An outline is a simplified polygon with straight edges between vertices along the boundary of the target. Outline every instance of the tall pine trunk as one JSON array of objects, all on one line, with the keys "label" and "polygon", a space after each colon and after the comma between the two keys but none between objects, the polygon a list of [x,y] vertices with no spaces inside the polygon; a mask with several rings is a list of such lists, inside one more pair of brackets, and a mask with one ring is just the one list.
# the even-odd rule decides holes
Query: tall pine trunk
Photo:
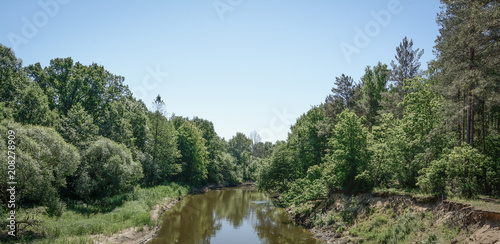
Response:
[{"label": "tall pine trunk", "polygon": [[471,140],[471,113],[472,108],[471,103],[472,103],[471,98],[471,90],[469,86],[468,98],[467,99],[467,104],[466,129],[466,143],[472,146]]}]

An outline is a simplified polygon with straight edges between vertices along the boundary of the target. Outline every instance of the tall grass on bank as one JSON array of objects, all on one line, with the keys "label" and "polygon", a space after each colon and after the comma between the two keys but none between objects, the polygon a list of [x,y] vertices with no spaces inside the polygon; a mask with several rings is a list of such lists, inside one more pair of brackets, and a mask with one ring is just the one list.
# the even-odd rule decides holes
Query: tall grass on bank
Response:
[{"label": "tall grass on bank", "polygon": [[187,195],[190,189],[188,187],[175,183],[157,186],[149,188],[143,188],[137,187],[132,192],[122,195],[100,200],[94,204],[74,203],[69,203],[68,208],[61,217],[49,217],[46,212],[44,207],[17,210],[17,219],[26,219],[28,215],[32,219],[41,221],[34,227],[30,227],[22,238],[20,242],[50,243],[92,243],[92,235],[102,234],[106,235],[118,232],[129,227],[138,227],[146,225],[151,226],[158,224],[158,222],[151,219],[149,212],[156,205],[162,202],[166,198],[174,198]]}]

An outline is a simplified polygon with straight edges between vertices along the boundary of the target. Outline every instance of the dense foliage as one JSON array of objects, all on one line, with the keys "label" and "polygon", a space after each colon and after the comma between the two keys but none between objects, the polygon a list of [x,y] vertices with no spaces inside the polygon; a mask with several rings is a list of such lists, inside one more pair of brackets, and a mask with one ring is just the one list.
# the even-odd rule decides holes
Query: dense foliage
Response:
[{"label": "dense foliage", "polygon": [[[380,62],[367,68],[359,83],[344,73],[336,78],[331,93],[321,105],[315,106],[301,116],[292,127],[286,142],[261,142],[258,135],[238,133],[227,141],[217,135],[212,122],[200,118],[166,117],[166,107],[160,95],[151,99],[153,109],[149,111],[144,102],[133,97],[122,76],[114,75],[97,64],[84,65],[69,58],[51,59],[49,66],[43,67],[38,63],[24,67],[11,49],[0,44],[0,150],[6,152],[9,130],[16,132],[17,194],[19,203],[46,207],[51,215],[61,215],[69,204],[98,204],[101,200],[133,192],[135,185],[156,186],[176,181],[198,186],[209,184],[233,185],[243,181],[256,180],[259,189],[281,193],[285,204],[300,204],[310,200],[327,198],[336,191],[349,192],[368,191],[375,187],[392,187],[416,190],[435,195],[473,198],[480,194],[500,196],[500,31],[500,7],[496,1],[442,1],[444,7],[437,19],[440,29],[435,48],[436,60],[430,62],[426,71],[421,71],[419,59],[424,52],[413,48],[413,41],[405,37],[396,50],[395,60],[389,66]],[[7,173],[0,176],[0,192],[3,196],[2,212],[7,210]],[[7,153],[1,153],[0,160],[4,172],[7,167]]]},{"label": "dense foliage", "polygon": [[471,198],[481,195],[500,196],[500,142],[500,68],[499,23],[500,9],[496,1],[442,1],[444,7],[437,19],[441,34],[436,41],[437,60],[429,62],[427,71],[421,71],[419,59],[424,50],[413,49],[413,41],[405,37],[396,49],[395,60],[391,62],[392,71],[386,64],[379,63],[372,67],[368,66],[358,85],[351,77],[344,74],[336,78],[332,92],[320,106],[314,107],[299,118],[289,134],[287,142],[279,146],[261,169],[257,186],[262,190],[280,192],[285,204],[302,204],[310,200],[323,199],[335,192],[346,192],[367,191],[374,187],[394,187],[443,196],[453,196]]},{"label": "dense foliage", "polygon": [[[272,144],[250,139],[242,133],[238,133],[228,141],[217,135],[212,122],[196,117],[192,119],[175,116],[165,117],[166,107],[160,95],[152,100],[152,110],[148,110],[143,101],[135,99],[124,82],[124,77],[112,74],[97,64],[84,65],[69,58],[57,58],[50,61],[50,65],[44,68],[38,63],[24,67],[21,60],[15,57],[11,49],[0,44],[0,148],[7,153],[9,130],[15,133],[17,176],[17,200],[16,210],[19,206],[48,207],[48,214],[61,216],[66,208],[88,204],[105,206],[107,201],[133,192],[137,185],[148,187],[180,182],[195,186],[210,184],[234,185],[244,181],[255,180],[263,159],[270,155]],[[2,211],[8,211],[8,174],[2,174],[0,188],[2,195]],[[0,157],[5,173],[8,166],[6,153],[2,153]]]}]

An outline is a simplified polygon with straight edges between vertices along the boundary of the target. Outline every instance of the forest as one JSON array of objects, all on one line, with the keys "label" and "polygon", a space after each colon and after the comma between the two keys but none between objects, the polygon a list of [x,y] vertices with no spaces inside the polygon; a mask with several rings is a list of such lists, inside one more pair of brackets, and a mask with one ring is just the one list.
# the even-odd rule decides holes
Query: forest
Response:
[{"label": "forest", "polygon": [[380,63],[365,67],[365,73],[358,84],[346,74],[336,77],[332,92],[321,105],[316,106],[300,117],[293,126],[286,142],[277,146],[269,160],[262,166],[257,183],[261,190],[280,192],[286,204],[300,204],[311,200],[328,198],[331,193],[340,191],[353,192],[369,191],[376,187],[404,189],[445,197],[475,198],[480,195],[500,196],[500,82],[499,9],[496,1],[442,1],[445,6],[437,18],[440,33],[435,42],[435,59],[429,63],[426,71],[421,70],[419,59],[424,50],[414,49],[412,40],[405,37],[396,49],[395,59],[389,65]]},{"label": "forest", "polygon": [[445,6],[437,19],[440,34],[435,41],[435,58],[424,71],[419,60],[424,51],[414,47],[412,39],[404,37],[399,45],[390,64],[369,64],[359,83],[347,74],[339,74],[332,83],[331,92],[322,104],[314,106],[297,119],[291,127],[286,141],[262,142],[255,132],[249,136],[239,133],[227,140],[218,136],[211,121],[196,117],[166,116],[166,107],[160,94],[149,101],[137,100],[125,84],[125,78],[111,73],[96,63],[85,65],[70,58],[54,58],[46,68],[37,63],[25,66],[10,48],[0,44],[0,160],[4,173],[9,170],[7,150],[15,151],[16,173],[16,206],[9,209],[9,174],[0,173],[0,192],[2,196],[2,216],[14,209],[42,209],[49,216],[59,217],[69,210],[97,214],[133,198],[134,194],[144,189],[172,184],[180,192],[188,188],[212,184],[233,185],[247,181],[255,181],[259,190],[280,194],[280,200],[286,205],[299,205],[312,200],[326,199],[334,192],[369,192],[376,188],[394,188],[438,196],[472,199],[481,195],[500,198],[500,12],[497,1],[443,1]]}]

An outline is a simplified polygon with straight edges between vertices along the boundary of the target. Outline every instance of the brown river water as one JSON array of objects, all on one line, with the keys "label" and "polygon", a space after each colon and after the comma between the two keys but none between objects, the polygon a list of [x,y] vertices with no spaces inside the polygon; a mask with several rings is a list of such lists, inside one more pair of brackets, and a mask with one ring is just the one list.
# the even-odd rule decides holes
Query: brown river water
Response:
[{"label": "brown river water", "polygon": [[260,243],[273,244],[318,244],[326,242],[314,239],[311,233],[306,229],[291,222],[288,215],[283,208],[274,205],[269,194],[258,192],[252,187],[237,187],[211,191],[207,193],[188,196],[174,206],[163,215],[163,225],[159,231],[157,237],[150,242],[154,244],[167,243],[194,244],[256,244]]}]

